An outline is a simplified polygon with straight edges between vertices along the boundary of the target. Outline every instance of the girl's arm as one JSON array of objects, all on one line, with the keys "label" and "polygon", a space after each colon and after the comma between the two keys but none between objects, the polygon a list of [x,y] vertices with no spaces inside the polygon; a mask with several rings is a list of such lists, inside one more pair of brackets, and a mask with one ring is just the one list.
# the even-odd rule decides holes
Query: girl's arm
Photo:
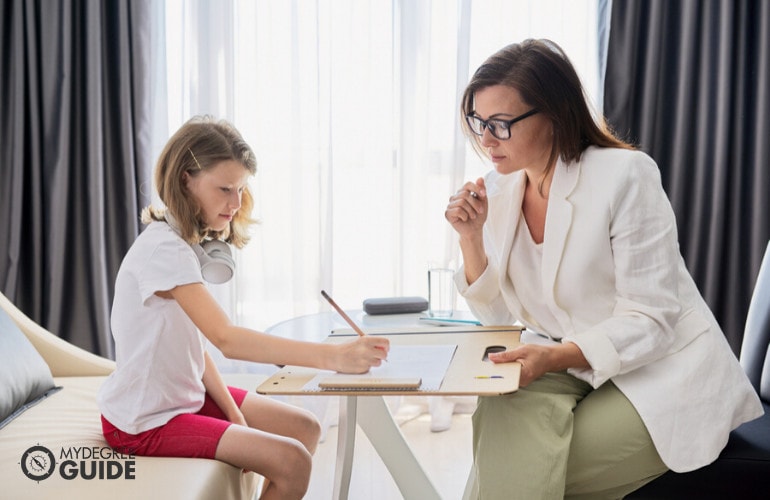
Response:
[{"label": "girl's arm", "polygon": [[373,366],[379,366],[387,356],[389,341],[385,338],[374,336],[360,337],[353,341],[342,344],[326,344],[300,341],[278,337],[234,325],[202,283],[192,283],[174,288],[167,293],[176,300],[206,338],[211,342],[228,358],[275,364],[303,366],[352,373],[365,373]]},{"label": "girl's arm", "polygon": [[232,397],[215,364],[208,352],[204,352],[205,360],[205,368],[202,380],[207,393],[224,413],[229,421],[233,423],[246,426],[247,424],[242,413]]}]

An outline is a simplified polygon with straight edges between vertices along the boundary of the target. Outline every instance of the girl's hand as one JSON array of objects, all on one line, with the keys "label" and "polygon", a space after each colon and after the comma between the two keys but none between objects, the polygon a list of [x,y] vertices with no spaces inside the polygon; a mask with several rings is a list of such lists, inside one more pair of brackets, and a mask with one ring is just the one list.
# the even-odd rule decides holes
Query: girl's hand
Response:
[{"label": "girl's hand", "polygon": [[230,415],[228,415],[228,419],[231,423],[244,426],[248,426],[248,425],[243,414],[240,409],[236,409],[232,411]]},{"label": "girl's hand", "polygon": [[448,206],[445,212],[445,217],[455,230],[459,233],[461,237],[468,237],[480,234],[487,217],[488,207],[488,201],[486,193],[485,183],[483,178],[479,178],[476,182],[468,182],[456,193],[450,197]]},{"label": "girl's hand", "polygon": [[358,338],[354,341],[338,345],[337,355],[335,361],[335,370],[344,373],[366,373],[372,366],[380,366],[383,360],[387,360],[387,354],[389,350],[389,340],[383,337],[369,336],[364,336]]}]

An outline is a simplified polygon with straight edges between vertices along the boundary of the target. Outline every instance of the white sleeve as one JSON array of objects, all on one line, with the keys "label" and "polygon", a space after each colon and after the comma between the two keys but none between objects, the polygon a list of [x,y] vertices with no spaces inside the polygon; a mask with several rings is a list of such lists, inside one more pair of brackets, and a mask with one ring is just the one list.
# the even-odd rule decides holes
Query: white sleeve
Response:
[{"label": "white sleeve", "polygon": [[158,243],[145,263],[142,264],[137,274],[137,282],[143,303],[157,292],[171,290],[178,286],[193,283],[203,282],[200,266],[193,249],[181,239],[164,239]]}]

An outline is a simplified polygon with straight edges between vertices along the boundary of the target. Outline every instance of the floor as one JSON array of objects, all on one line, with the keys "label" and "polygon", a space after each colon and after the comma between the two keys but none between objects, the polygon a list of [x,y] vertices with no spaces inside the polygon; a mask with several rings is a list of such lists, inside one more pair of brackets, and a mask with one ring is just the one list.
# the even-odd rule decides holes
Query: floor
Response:
[{"label": "floor", "polygon": [[[416,457],[444,500],[461,500],[472,461],[471,448],[471,418],[467,400],[457,406],[458,413],[453,413],[450,429],[440,432],[431,432],[431,416],[428,412],[427,397],[407,397],[395,402],[388,401],[401,430]],[[356,436],[353,468],[349,496],[349,500],[399,500],[403,498],[387,469],[363,433],[359,429]],[[337,426],[332,424],[328,429],[314,457],[313,472],[307,500],[331,500],[336,456]],[[336,408],[332,403],[324,421],[328,423],[334,422]]]}]

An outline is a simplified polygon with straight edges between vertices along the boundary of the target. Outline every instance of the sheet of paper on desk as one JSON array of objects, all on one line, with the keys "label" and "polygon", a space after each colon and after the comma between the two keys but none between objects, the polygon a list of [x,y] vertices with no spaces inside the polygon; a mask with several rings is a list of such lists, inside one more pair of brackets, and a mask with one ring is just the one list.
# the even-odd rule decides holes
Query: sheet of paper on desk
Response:
[{"label": "sheet of paper on desk", "polygon": [[318,385],[320,381],[331,377],[343,379],[347,378],[356,381],[367,378],[378,379],[396,378],[400,379],[417,377],[421,379],[420,391],[435,391],[439,390],[457,347],[456,345],[392,345],[388,354],[388,361],[377,367],[373,367],[367,374],[343,374],[326,371],[321,372],[317,375],[304,386],[303,390],[313,392],[322,390]]}]

